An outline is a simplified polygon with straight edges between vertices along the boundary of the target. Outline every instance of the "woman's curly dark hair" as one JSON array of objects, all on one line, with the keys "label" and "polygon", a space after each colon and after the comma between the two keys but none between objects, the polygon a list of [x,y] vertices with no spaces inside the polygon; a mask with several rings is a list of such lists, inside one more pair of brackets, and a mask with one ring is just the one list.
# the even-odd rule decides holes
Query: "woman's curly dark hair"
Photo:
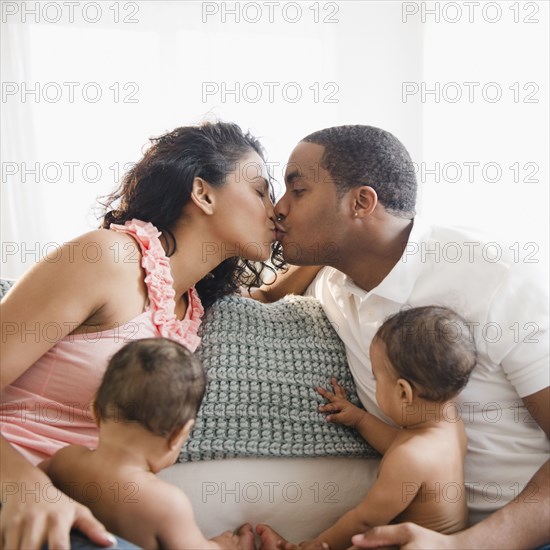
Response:
[{"label": "woman's curly dark hair", "polygon": [[[163,234],[167,243],[167,257],[174,254],[177,244],[171,231],[180,217],[184,206],[190,199],[194,179],[199,176],[213,186],[221,186],[225,184],[227,174],[234,170],[237,162],[249,152],[254,151],[265,161],[265,153],[259,141],[248,132],[244,133],[237,124],[224,122],[206,122],[199,125],[180,127],[159,137],[150,139],[152,144],[141,160],[125,174],[118,189],[99,202],[105,210],[100,228],[109,228],[111,223],[122,224],[134,218],[151,223]],[[280,252],[274,252],[271,259],[272,265],[262,262],[254,262],[235,257],[224,260],[195,285],[205,308],[223,296],[237,292],[240,286],[251,288],[260,286],[263,282],[262,276],[267,269],[271,274],[284,265]],[[274,201],[273,185],[270,180],[270,197]]]}]

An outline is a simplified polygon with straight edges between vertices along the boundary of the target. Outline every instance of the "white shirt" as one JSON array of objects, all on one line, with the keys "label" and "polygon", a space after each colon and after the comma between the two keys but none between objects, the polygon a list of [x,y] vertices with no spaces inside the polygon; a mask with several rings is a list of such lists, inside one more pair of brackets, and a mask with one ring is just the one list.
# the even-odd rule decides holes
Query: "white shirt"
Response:
[{"label": "white shirt", "polygon": [[[529,257],[518,257],[523,247],[508,249],[496,243],[487,243],[462,229],[427,225],[416,216],[405,253],[384,280],[369,292],[360,288],[347,276],[333,268],[323,268],[305,293],[320,300],[327,316],[346,346],[348,362],[356,384],[359,397],[367,410],[383,420],[391,423],[378,408],[369,354],[371,340],[385,318],[406,306],[440,305],[453,309],[470,323],[478,351],[478,362],[465,389],[453,401],[457,404],[444,410],[448,419],[462,418],[468,435],[468,452],[465,464],[465,477],[471,521],[475,523],[516,497],[540,466],[548,459],[549,443],[543,431],[527,411],[521,399],[549,386],[548,296],[540,283],[527,278],[529,265],[521,262]],[[457,495],[449,489],[449,499]]]}]

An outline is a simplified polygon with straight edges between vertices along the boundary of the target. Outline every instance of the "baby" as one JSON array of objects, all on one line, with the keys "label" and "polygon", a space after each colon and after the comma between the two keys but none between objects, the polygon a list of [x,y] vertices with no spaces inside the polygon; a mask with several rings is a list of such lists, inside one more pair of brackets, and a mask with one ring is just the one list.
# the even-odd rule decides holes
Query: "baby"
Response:
[{"label": "baby", "polygon": [[373,375],[376,380],[376,398],[381,411],[401,428],[395,428],[349,402],[342,387],[332,378],[333,393],[319,387],[317,391],[330,402],[318,408],[328,413],[327,420],[353,427],[383,455],[376,481],[362,502],[344,515],[332,526],[310,541],[305,541],[297,546],[286,541],[267,525],[258,525],[256,530],[262,541],[262,549],[329,548],[333,550],[350,548],[352,536],[379,525],[409,521],[442,533],[452,533],[466,528],[468,524],[467,500],[464,483],[463,465],[467,447],[466,434],[455,405],[451,402],[466,384],[477,359],[475,344],[464,320],[450,309],[432,306],[404,310],[387,319],[377,332],[371,344],[370,353]]},{"label": "baby", "polygon": [[250,525],[241,526],[238,536],[228,532],[207,541],[196,524],[190,502],[180,490],[156,477],[155,473],[173,464],[192,427],[205,390],[205,375],[202,365],[185,347],[164,337],[131,341],[112,357],[97,393],[93,408],[99,428],[99,441],[97,449],[91,450],[82,446],[72,445],[59,450],[47,465],[47,471],[55,485],[78,501],[88,506],[96,517],[112,532],[144,548],[212,549],[229,548],[254,549],[254,534]]}]

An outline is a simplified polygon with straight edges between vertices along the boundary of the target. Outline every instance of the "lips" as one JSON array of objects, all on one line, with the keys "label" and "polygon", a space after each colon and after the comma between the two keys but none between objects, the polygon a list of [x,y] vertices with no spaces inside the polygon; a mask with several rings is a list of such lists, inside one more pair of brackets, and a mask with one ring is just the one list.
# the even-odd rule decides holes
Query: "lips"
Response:
[{"label": "lips", "polygon": [[279,242],[286,233],[286,231],[280,224],[276,223],[276,237]]}]

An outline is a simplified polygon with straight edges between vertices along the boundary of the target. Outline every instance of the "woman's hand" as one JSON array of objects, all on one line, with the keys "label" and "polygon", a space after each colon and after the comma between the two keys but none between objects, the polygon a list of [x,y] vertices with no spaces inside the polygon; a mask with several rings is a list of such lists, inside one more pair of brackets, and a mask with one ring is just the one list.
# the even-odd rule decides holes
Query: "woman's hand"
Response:
[{"label": "woman's hand", "polygon": [[2,508],[0,512],[0,548],[29,550],[40,549],[46,541],[50,548],[70,548],[69,535],[71,528],[77,529],[95,543],[102,546],[112,546],[116,542],[113,536],[109,534],[101,523],[95,519],[89,509],[71,499],[56,488],[46,474],[26,461],[4,438],[0,436],[0,460],[3,468],[2,475],[1,494]]},{"label": "woman's hand", "polygon": [[328,404],[319,406],[319,411],[329,413],[326,417],[326,421],[342,424],[357,429],[364,416],[367,414],[364,410],[352,404],[347,398],[346,392],[343,387],[339,385],[336,379],[332,377],[331,382],[333,389],[333,393],[320,387],[316,388],[317,392],[330,402]]},{"label": "woman's hand", "polygon": [[[78,529],[93,542],[99,545],[107,547],[116,544],[116,540],[92,514],[88,508],[74,501],[53,486],[51,482],[45,483],[35,483],[21,482],[21,487],[3,502],[0,518],[0,527],[1,547],[12,550],[22,549],[27,550],[40,549],[44,543],[48,543],[49,548],[70,549],[70,540],[69,535],[71,528]],[[4,493],[8,492],[9,488],[4,487]]]}]

